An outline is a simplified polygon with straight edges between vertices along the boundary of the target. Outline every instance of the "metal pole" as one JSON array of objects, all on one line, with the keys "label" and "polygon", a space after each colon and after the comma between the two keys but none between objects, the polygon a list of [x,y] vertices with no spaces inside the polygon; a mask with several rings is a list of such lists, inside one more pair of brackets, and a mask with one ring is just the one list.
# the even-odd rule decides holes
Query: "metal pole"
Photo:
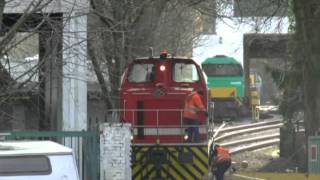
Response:
[{"label": "metal pole", "polygon": [[184,140],[183,126],[183,110],[179,110],[180,112],[180,124],[181,138],[181,142],[185,141]]},{"label": "metal pole", "polygon": [[157,109],[156,113],[157,111],[157,128],[156,126],[157,132],[157,142],[159,142],[159,128],[158,130],[159,126],[159,109]]}]

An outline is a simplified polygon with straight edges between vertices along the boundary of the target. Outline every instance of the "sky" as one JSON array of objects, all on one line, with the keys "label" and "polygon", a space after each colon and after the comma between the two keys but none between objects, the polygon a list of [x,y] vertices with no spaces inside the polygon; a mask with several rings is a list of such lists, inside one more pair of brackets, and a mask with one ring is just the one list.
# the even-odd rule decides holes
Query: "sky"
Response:
[{"label": "sky", "polygon": [[[243,61],[243,35],[246,33],[253,33],[257,32],[253,27],[253,23],[249,20],[243,20],[247,23],[238,23],[237,19],[233,19],[227,18],[229,19],[221,19],[217,20],[216,30],[217,34],[215,35],[201,35],[199,43],[197,47],[193,49],[193,58],[200,64],[208,57],[212,57],[216,55],[223,55],[230,56],[242,63]],[[279,24],[279,19],[273,19],[263,25],[260,26],[258,32],[261,33],[287,33],[288,27],[288,21],[285,17]]]}]

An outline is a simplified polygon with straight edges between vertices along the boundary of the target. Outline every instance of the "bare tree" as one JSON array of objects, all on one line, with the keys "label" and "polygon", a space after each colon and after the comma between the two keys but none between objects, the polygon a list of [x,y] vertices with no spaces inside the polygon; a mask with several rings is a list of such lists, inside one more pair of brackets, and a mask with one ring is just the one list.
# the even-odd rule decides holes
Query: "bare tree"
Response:
[{"label": "bare tree", "polygon": [[[26,42],[33,38],[45,21],[43,17],[48,15],[43,15],[40,20],[36,20],[38,15],[35,16],[36,13],[42,12],[43,8],[47,7],[52,1],[50,0],[43,1],[39,0],[31,0],[17,3],[17,1],[10,1],[0,0],[0,20],[1,24],[0,28],[1,32],[0,45],[0,92],[0,108],[1,120],[4,120],[1,127],[5,127],[6,122],[12,121],[15,122],[15,117],[11,116],[13,110],[10,103],[18,91],[23,92],[21,89],[25,88],[25,86],[29,81],[36,76],[39,69],[42,65],[41,63],[30,63],[30,60],[26,60],[25,62],[15,63],[16,59],[17,55],[22,52],[19,46],[19,44]],[[11,15],[11,19],[7,17],[10,16],[5,14],[5,7],[16,8],[21,4],[19,11],[23,13],[19,15]],[[20,31],[28,32],[23,35],[19,34]],[[32,27],[28,27],[31,21],[34,23]],[[20,72],[15,72],[18,68]],[[22,69],[21,66],[25,66]]]},{"label": "bare tree", "polygon": [[[34,0],[29,3],[29,5],[25,8],[24,12],[15,23],[12,27],[8,28],[7,28],[1,23],[0,30],[5,33],[4,34],[1,39],[0,42],[0,58],[1,58],[20,43],[27,39],[28,37],[24,38],[17,42],[12,42],[12,41],[17,33],[24,25],[24,24],[32,14],[39,11],[50,3],[52,1],[48,1],[44,2],[39,0]],[[5,83],[2,85],[9,85],[9,81],[13,82],[13,80],[10,76],[10,75],[4,67],[0,61],[0,69],[3,75],[0,83]],[[1,0],[0,3],[0,22],[4,22],[3,21],[3,15],[6,2],[5,0]],[[3,88],[4,86],[0,87]]]},{"label": "bare tree", "polygon": [[[57,102],[59,98],[62,99],[62,84],[64,76],[68,76],[68,74],[63,74],[63,66],[62,57],[63,51],[67,51],[87,40],[87,39],[77,41],[76,44],[64,44],[63,35],[67,38],[78,32],[63,32],[65,24],[74,16],[74,11],[82,11],[82,6],[75,3],[78,1],[68,2],[68,7],[59,7],[59,2],[50,0],[36,0],[14,1],[1,1],[0,5],[1,15],[1,23],[0,54],[0,78],[0,107],[1,116],[12,124],[20,121],[15,119],[13,111],[17,111],[14,107],[14,103],[18,106],[22,104],[26,104],[26,109],[31,108],[30,103],[35,111],[25,114],[29,115],[35,113],[39,122],[28,123],[29,126],[35,129],[41,128],[44,129],[51,129],[49,122],[59,121],[61,113],[59,107],[55,109],[53,103]],[[56,7],[61,9],[56,14]],[[8,11],[16,13],[7,15]],[[66,60],[67,67],[71,64]],[[61,13],[59,12],[68,10],[68,12]],[[51,95],[56,94],[57,99]],[[77,16],[83,15],[78,13]]]},{"label": "bare tree", "polygon": [[304,107],[305,111],[304,115],[306,132],[307,137],[319,132],[320,124],[320,114],[319,110],[320,106],[320,77],[319,79],[320,65],[319,60],[320,56],[319,52],[320,44],[320,39],[319,34],[320,26],[318,22],[320,15],[320,3],[317,1],[311,1],[293,0],[293,4],[295,19],[296,30],[295,31],[296,42],[296,46],[295,50],[297,51],[296,55],[298,55],[297,59],[302,62],[303,62],[302,66],[303,80],[301,82],[303,86],[304,96]]},{"label": "bare tree", "polygon": [[208,2],[204,0],[175,0],[171,1],[153,0],[132,0],[128,1],[110,0],[91,0],[92,10],[92,14],[89,26],[89,52],[91,61],[98,80],[100,84],[104,100],[108,108],[112,108],[117,107],[117,100],[119,84],[121,75],[128,62],[137,56],[146,56],[148,47],[153,47],[155,52],[159,52],[164,48],[168,48],[172,54],[179,55],[191,55],[193,43],[197,40],[201,30],[197,29],[201,20],[199,17],[204,16],[208,16],[201,12],[199,7]]}]

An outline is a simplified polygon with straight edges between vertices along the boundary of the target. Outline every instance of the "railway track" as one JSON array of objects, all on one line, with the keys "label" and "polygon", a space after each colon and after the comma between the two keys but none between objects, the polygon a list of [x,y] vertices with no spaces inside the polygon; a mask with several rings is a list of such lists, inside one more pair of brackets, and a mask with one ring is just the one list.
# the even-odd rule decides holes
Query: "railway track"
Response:
[{"label": "railway track", "polygon": [[274,145],[279,144],[280,140],[280,127],[284,124],[278,120],[274,120],[272,121],[267,121],[242,125],[233,126],[229,126],[225,123],[214,129],[212,134],[212,140],[217,143],[228,148],[232,154],[234,154],[246,151],[253,150]]}]

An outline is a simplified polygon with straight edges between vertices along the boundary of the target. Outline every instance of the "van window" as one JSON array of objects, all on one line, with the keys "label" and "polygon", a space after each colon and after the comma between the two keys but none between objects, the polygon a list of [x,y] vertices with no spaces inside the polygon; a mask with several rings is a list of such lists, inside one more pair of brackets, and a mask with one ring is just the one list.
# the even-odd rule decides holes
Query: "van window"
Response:
[{"label": "van window", "polygon": [[14,156],[10,157],[0,157],[0,176],[9,176],[30,175],[42,175],[51,174],[52,171],[49,159],[45,156]]},{"label": "van window", "polygon": [[187,63],[174,63],[173,68],[173,78],[172,76],[173,81],[178,82],[195,82],[199,80],[199,75],[196,67],[195,64]]},{"label": "van window", "polygon": [[128,77],[128,81],[130,82],[137,83],[150,82],[154,80],[155,76],[155,68],[154,64],[149,63],[147,64],[134,64],[131,68]]}]

